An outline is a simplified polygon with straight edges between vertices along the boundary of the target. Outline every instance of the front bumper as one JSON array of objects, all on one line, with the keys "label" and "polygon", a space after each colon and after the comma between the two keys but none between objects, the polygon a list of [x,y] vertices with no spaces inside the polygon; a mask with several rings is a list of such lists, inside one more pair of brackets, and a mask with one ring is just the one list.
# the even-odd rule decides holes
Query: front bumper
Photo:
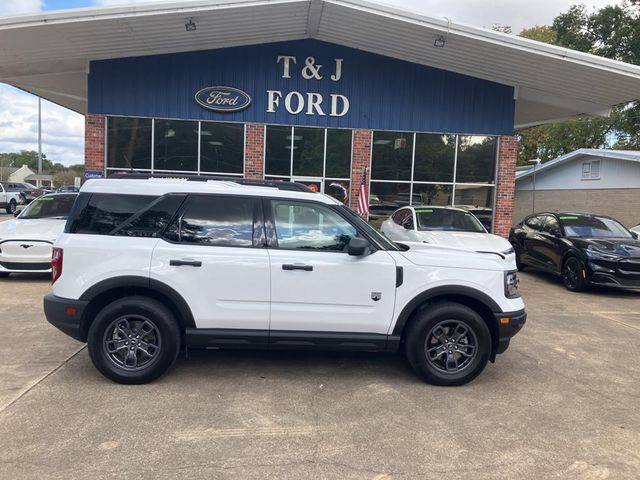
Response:
[{"label": "front bumper", "polygon": [[504,313],[495,314],[498,327],[498,341],[495,350],[495,354],[500,354],[506,351],[510,343],[510,339],[518,333],[523,327],[526,322],[527,314],[525,310],[521,310],[516,312]]},{"label": "front bumper", "polygon": [[615,261],[611,261],[596,259],[590,259],[588,262],[588,276],[587,280],[590,285],[630,289],[640,289],[640,258],[626,258]]},{"label": "front bumper", "polygon": [[88,303],[87,301],[68,299],[56,296],[51,293],[44,296],[44,310],[47,321],[66,334],[79,341],[85,341],[81,329],[81,322],[84,311]]}]

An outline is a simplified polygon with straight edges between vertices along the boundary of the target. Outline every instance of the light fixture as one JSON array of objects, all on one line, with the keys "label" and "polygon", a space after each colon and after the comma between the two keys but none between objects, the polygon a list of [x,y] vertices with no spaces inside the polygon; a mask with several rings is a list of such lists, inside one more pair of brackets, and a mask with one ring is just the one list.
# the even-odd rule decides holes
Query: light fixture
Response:
[{"label": "light fixture", "polygon": [[[303,137],[300,135],[294,135],[293,138],[294,141],[298,141],[302,139]],[[286,140],[291,140],[293,136],[289,135],[286,138]]]},{"label": "light fixture", "polygon": [[446,42],[446,38],[443,36],[437,36],[434,42],[434,47],[440,48],[444,48]]},{"label": "light fixture", "polygon": [[223,146],[224,144],[223,142],[217,141],[209,141],[207,142],[209,145],[216,146]]},{"label": "light fixture", "polygon": [[175,137],[175,130],[171,129],[168,129],[165,134],[164,137],[165,138],[171,138]]},{"label": "light fixture", "polygon": [[185,22],[185,28],[187,32],[189,32],[196,31],[197,27],[192,18],[189,18],[187,22],[186,24]]}]

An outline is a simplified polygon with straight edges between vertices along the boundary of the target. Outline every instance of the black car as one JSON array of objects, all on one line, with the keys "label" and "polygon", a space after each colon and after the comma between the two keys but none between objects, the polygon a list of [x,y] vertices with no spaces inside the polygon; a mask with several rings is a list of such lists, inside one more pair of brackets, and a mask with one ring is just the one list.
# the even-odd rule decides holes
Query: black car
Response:
[{"label": "black car", "polygon": [[530,267],[551,272],[560,276],[567,288],[572,291],[582,291],[588,287],[597,285],[640,289],[640,243],[637,233],[631,232],[613,218],[596,214],[547,212],[534,214],[527,217],[519,224],[511,229],[509,239],[513,246],[516,254],[516,262],[519,270]]}]

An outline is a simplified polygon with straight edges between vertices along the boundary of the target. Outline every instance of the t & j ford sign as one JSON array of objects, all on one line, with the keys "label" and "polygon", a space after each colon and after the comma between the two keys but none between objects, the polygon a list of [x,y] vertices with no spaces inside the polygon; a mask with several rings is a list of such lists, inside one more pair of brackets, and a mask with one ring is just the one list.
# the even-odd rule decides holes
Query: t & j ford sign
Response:
[{"label": "t & j ford sign", "polygon": [[206,87],[198,91],[195,95],[195,99],[198,104],[207,109],[217,112],[236,112],[247,108],[251,103],[251,97],[245,92],[236,88],[221,86]]},{"label": "t & j ford sign", "polygon": [[457,133],[512,134],[515,104],[513,87],[311,39],[213,50],[94,61],[90,64],[88,113],[111,115],[346,128],[358,128]]}]

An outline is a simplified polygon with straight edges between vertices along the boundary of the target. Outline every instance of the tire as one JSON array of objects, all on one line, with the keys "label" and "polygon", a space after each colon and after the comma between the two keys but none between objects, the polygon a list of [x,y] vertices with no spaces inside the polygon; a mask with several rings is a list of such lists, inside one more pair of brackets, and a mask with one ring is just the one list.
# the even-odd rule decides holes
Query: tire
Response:
[{"label": "tire", "polygon": [[14,214],[17,209],[17,204],[15,200],[13,198],[9,203],[5,210],[6,210],[6,213],[10,214]]},{"label": "tire", "polygon": [[[94,366],[106,377],[118,383],[127,384],[143,384],[154,380],[167,371],[177,359],[181,343],[181,331],[174,316],[168,308],[157,300],[140,296],[124,297],[111,303],[99,312],[90,327],[87,340],[89,353]],[[112,349],[111,354],[106,348]]]},{"label": "tire", "polygon": [[[418,376],[429,383],[442,386],[453,386],[466,384],[478,376],[486,366],[491,352],[491,335],[486,324],[477,312],[464,305],[451,302],[442,302],[431,305],[415,314],[408,328],[405,338],[405,351],[407,359]],[[439,350],[443,345],[451,350]],[[465,334],[462,327],[468,329]],[[470,356],[462,355],[463,351]],[[435,357],[429,360],[428,355]]]},{"label": "tire", "polygon": [[587,286],[583,273],[585,269],[584,263],[576,257],[570,255],[564,262],[562,267],[561,276],[563,283],[568,290],[574,292],[581,292],[586,290]]}]

